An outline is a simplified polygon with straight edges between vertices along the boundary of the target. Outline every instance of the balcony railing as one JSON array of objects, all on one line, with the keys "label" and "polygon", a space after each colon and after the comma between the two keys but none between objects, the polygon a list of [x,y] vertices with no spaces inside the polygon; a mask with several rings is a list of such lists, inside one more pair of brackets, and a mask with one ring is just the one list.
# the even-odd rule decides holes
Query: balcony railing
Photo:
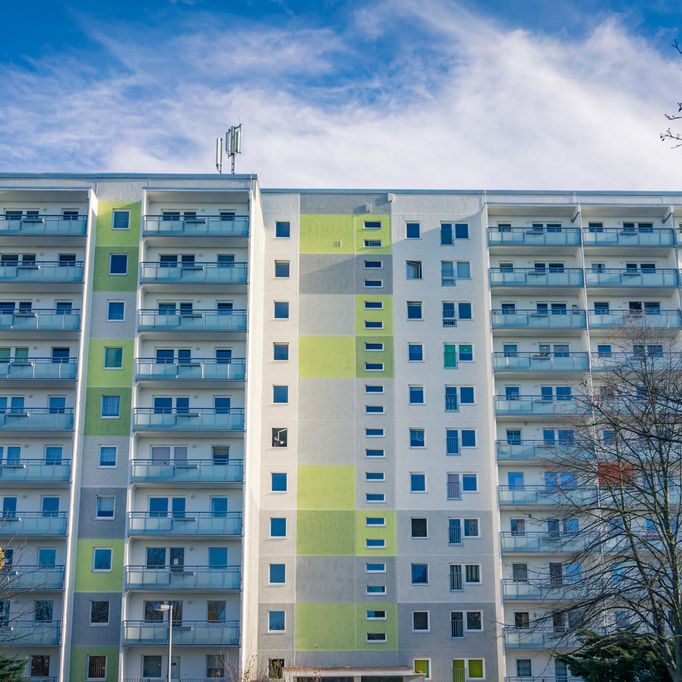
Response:
[{"label": "balcony railing", "polygon": [[[201,621],[184,621],[180,624],[174,623],[172,634],[173,645],[238,646],[240,639],[240,623],[236,620],[219,622]],[[167,643],[169,631],[167,622],[151,622],[127,620],[123,624],[123,636],[124,644],[160,644]]]},{"label": "balcony railing", "polygon": [[87,216],[42,215],[15,217],[0,216],[0,236],[10,236],[14,235],[25,236],[44,236],[48,235],[61,236],[85,236],[87,228]]},{"label": "balcony railing", "polygon": [[518,352],[511,354],[503,352],[493,352],[493,366],[496,371],[540,372],[547,371],[555,372],[574,371],[586,371],[589,367],[589,354],[585,352],[571,352],[563,354],[549,353]]},{"label": "balcony railing", "polygon": [[245,370],[246,364],[245,359],[234,358],[229,362],[220,362],[213,358],[193,358],[185,362],[165,362],[152,358],[136,358],[136,379],[141,380],[174,380],[241,381],[245,380]]},{"label": "balcony railing", "polygon": [[674,230],[670,228],[654,228],[644,231],[619,228],[601,228],[595,231],[588,228],[583,228],[583,242],[586,247],[593,246],[620,246],[643,247],[669,247],[675,244]]},{"label": "balcony railing", "polygon": [[561,312],[552,311],[544,312],[539,312],[535,310],[517,310],[510,312],[497,309],[492,311],[492,325],[494,329],[530,329],[534,330],[547,329],[551,330],[586,329],[586,315],[584,310],[569,310]]},{"label": "balcony railing", "polygon": [[571,648],[578,645],[578,641],[574,633],[561,629],[516,628],[514,627],[507,627],[504,631],[505,646],[508,648],[527,648],[525,649],[546,648]]},{"label": "balcony railing", "polygon": [[244,410],[240,408],[233,408],[228,411],[212,408],[190,408],[186,410],[170,409],[161,411],[154,408],[139,407],[134,409],[133,426],[135,430],[184,431],[196,431],[200,430],[217,431],[244,431]]},{"label": "balcony railing", "polygon": [[504,286],[537,287],[581,287],[583,283],[583,273],[581,268],[566,268],[562,270],[523,268],[515,268],[511,270],[491,268],[489,272],[490,287]]},{"label": "balcony railing", "polygon": [[189,283],[243,284],[247,284],[247,262],[238,262],[228,265],[212,262],[195,262],[190,265],[180,264],[170,267],[164,263],[152,262],[141,262],[140,278],[142,283]]},{"label": "balcony railing", "polygon": [[[574,677],[570,675],[564,676],[551,676],[541,675],[539,676],[523,677],[509,676],[504,678],[504,682],[583,682],[582,678]],[[147,682],[141,680],[138,682]]]},{"label": "balcony railing", "polygon": [[191,312],[184,313],[168,314],[152,309],[143,309],[138,311],[138,326],[141,331],[169,331],[174,332],[197,331],[246,332],[246,310],[234,310],[227,312],[215,310],[198,309]]},{"label": "balcony railing", "polygon": [[61,625],[61,621],[43,622],[10,620],[7,625],[0,625],[0,645],[21,647],[26,646],[56,646],[60,644]]},{"label": "balcony railing", "polygon": [[172,219],[167,216],[159,215],[145,215],[143,226],[143,236],[190,236],[247,237],[249,233],[249,216],[236,215],[228,218],[223,216],[204,216],[193,218],[176,218]]},{"label": "balcony railing", "polygon": [[619,368],[625,368],[646,367],[654,370],[658,369],[663,370],[667,368],[676,369],[680,367],[682,359],[682,353],[676,352],[666,352],[659,355],[648,355],[645,357],[639,354],[622,352],[601,353],[597,352],[592,354],[591,366],[594,371],[612,371]]},{"label": "balcony railing", "polygon": [[242,532],[242,512],[225,512],[221,513],[205,512],[188,512],[181,514],[176,513],[164,515],[152,512],[128,512],[128,527],[130,535],[217,535],[240,536]]},{"label": "balcony railing", "polygon": [[11,312],[0,311],[0,331],[8,330],[27,331],[78,331],[80,327],[81,316],[79,310],[75,310],[68,313],[63,313],[54,309],[39,309],[25,310],[17,309]]},{"label": "balcony railing", "polygon": [[243,481],[243,459],[231,459],[221,462],[213,460],[188,460],[182,463],[174,462],[162,462],[151,460],[133,459],[131,463],[131,481],[136,482],[163,482],[167,481],[183,483],[196,482],[229,482],[238,483]]},{"label": "balcony railing", "polygon": [[501,546],[502,552],[523,553],[533,553],[574,552],[597,543],[599,537],[592,531],[583,531],[576,533],[565,533],[531,532],[523,534],[518,534],[507,532],[500,532]]},{"label": "balcony railing", "polygon": [[[535,460],[544,461],[549,461],[553,459],[565,457],[569,454],[567,449],[573,447],[573,443],[565,443],[559,442],[551,443],[541,440],[523,440],[517,443],[509,443],[505,440],[498,440],[496,444],[498,461],[531,461]],[[572,456],[577,456],[578,453],[571,453]]]},{"label": "balcony railing", "polygon": [[522,395],[515,398],[509,398],[504,395],[497,395],[495,399],[496,414],[503,416],[507,415],[522,416],[570,416],[587,414],[589,408],[585,403],[581,396],[569,396],[565,398],[556,398],[547,399],[539,395]]},{"label": "balcony railing", "polygon": [[158,589],[181,590],[189,589],[224,590],[239,590],[241,586],[241,567],[237,565],[218,568],[203,566],[192,566],[152,568],[144,566],[125,566],[126,583],[128,589]]},{"label": "balcony railing", "polygon": [[0,570],[0,590],[6,591],[29,590],[61,590],[64,586],[64,566],[47,567],[34,565],[14,565]]},{"label": "balcony railing", "polygon": [[580,242],[580,229],[565,227],[547,229],[543,228],[523,227],[488,227],[488,243],[492,246],[527,246],[531,247],[544,246],[578,246]]},{"label": "balcony railing", "polygon": [[24,407],[19,409],[9,409],[4,412],[0,412],[0,432],[19,431],[72,431],[74,424],[73,408],[60,408],[60,412],[54,411],[49,408]]},{"label": "balcony railing", "polygon": [[83,281],[84,269],[83,261],[65,264],[59,262],[37,261],[29,264],[25,263],[8,264],[0,262],[0,282],[39,283],[79,283]]},{"label": "balcony railing", "polygon": [[45,380],[76,380],[78,366],[76,358],[60,358],[56,359],[35,357],[29,357],[21,360],[0,361],[0,380],[18,380],[22,381]]},{"label": "balcony railing", "polygon": [[619,268],[606,268],[599,271],[586,269],[586,286],[594,287],[677,287],[679,283],[679,275],[677,269],[664,269],[648,270],[644,269],[630,270]]},{"label": "balcony railing", "polygon": [[607,329],[635,327],[640,327],[664,329],[682,328],[682,317],[679,310],[661,310],[657,312],[635,313],[626,310],[622,311],[618,310],[605,312],[589,310],[589,324],[591,328],[603,328]]},{"label": "balcony railing", "polygon": [[499,486],[498,491],[498,498],[501,506],[569,506],[585,504],[592,504],[597,500],[598,492],[596,487],[581,487],[556,489],[556,487],[538,486],[525,486],[521,487]]},{"label": "balcony railing", "polygon": [[66,535],[67,527],[67,512],[27,512],[23,511],[11,512],[3,511],[0,515],[0,536],[20,536],[24,535],[47,536],[59,536]]},{"label": "balcony railing", "polygon": [[529,580],[524,582],[505,579],[502,582],[503,597],[508,600],[568,600],[583,599],[596,592],[597,588],[591,588],[583,583],[577,582],[545,580]]},{"label": "balcony railing", "polygon": [[70,481],[71,464],[70,460],[64,459],[58,462],[52,463],[36,459],[21,459],[17,461],[6,461],[0,464],[0,483],[9,483],[36,482],[40,483],[59,482],[66,482]]}]

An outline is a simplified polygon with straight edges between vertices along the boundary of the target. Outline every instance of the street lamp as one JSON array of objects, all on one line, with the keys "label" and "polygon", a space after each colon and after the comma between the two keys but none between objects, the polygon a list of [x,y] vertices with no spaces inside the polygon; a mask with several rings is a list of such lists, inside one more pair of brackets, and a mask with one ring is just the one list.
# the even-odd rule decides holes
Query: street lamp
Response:
[{"label": "street lamp", "polygon": [[162,612],[169,611],[168,624],[168,677],[167,675],[168,682],[172,682],[172,674],[171,670],[172,666],[172,631],[173,609],[173,604],[162,604],[157,607],[156,610]]}]

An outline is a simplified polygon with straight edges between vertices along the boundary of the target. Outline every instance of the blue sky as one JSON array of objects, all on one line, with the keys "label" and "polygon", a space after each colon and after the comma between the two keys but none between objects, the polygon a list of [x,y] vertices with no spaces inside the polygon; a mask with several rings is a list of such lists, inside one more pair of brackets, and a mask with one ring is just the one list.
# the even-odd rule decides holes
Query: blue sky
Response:
[{"label": "blue sky", "polygon": [[3,0],[0,6],[5,27],[0,45],[0,171],[213,171],[213,139],[231,122],[244,122],[244,156],[238,160],[238,171],[259,173],[263,186],[563,188],[682,189],[682,152],[660,142],[657,134],[668,125],[662,116],[682,98],[682,58],[669,46],[682,32],[682,4],[659,0],[375,0],[368,2],[269,0],[61,0]]}]

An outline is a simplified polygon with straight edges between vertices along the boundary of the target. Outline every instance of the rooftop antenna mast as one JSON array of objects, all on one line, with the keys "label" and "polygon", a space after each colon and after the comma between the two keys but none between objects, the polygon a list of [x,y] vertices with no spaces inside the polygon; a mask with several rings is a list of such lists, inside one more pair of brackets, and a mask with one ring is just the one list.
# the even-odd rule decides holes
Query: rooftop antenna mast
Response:
[{"label": "rooftop antenna mast", "polygon": [[216,138],[215,162],[216,168],[220,174],[223,170],[223,142],[225,151],[230,161],[231,174],[235,174],[236,155],[242,154],[241,136],[242,130],[242,124],[230,126],[226,132],[224,138],[220,137]]}]

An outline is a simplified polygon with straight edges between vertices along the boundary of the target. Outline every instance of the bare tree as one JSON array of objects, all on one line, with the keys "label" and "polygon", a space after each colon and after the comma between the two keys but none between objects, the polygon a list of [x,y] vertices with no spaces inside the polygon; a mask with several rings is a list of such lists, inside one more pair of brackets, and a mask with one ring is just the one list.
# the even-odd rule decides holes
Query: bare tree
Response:
[{"label": "bare tree", "polygon": [[[682,146],[682,134],[674,132],[669,126],[667,130],[660,134],[661,141],[671,141],[673,144],[673,149]],[[682,119],[682,102],[677,102],[677,109],[675,113],[666,113],[665,116],[668,121],[673,122]],[[682,54],[682,46],[676,39],[672,44],[672,46],[678,53]]]}]

